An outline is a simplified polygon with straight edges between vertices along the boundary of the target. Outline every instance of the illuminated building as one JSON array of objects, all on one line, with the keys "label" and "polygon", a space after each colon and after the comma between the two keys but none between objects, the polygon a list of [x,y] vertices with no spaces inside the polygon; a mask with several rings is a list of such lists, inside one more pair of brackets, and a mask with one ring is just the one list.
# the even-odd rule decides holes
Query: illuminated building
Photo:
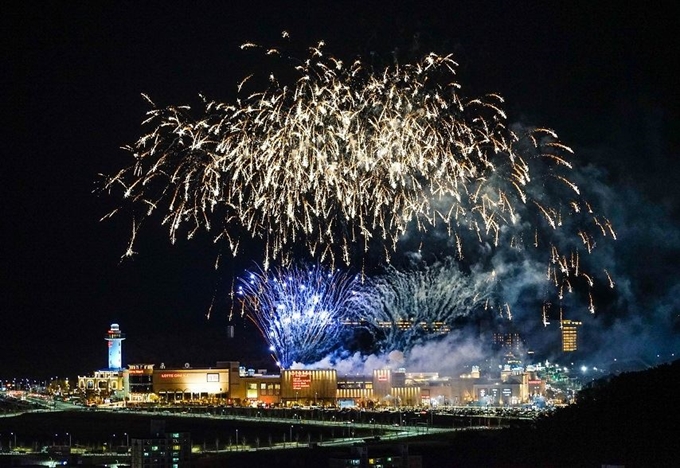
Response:
[{"label": "illuminated building", "polygon": [[[191,446],[191,441],[190,434],[185,432],[166,433],[164,429],[164,425],[161,421],[160,427],[152,430],[150,436],[146,438],[131,438],[131,466],[143,468],[181,468],[190,466]],[[153,420],[152,426],[159,422]]]},{"label": "illuminated building", "polygon": [[399,372],[399,376],[395,376],[393,371],[389,369],[376,369],[373,373],[373,382],[374,394],[380,399],[392,400],[394,398],[391,394],[392,388],[395,386],[401,386],[398,384],[405,384],[405,372]]},{"label": "illuminated building", "polygon": [[89,376],[78,376],[78,388],[87,395],[89,399],[92,399],[100,403],[113,399],[122,399],[126,392],[126,379],[127,375],[124,370],[115,371],[109,370],[95,371],[93,375]]},{"label": "illuminated building", "polygon": [[539,396],[545,395],[546,383],[544,379],[539,379],[535,377],[528,379],[528,391],[530,397]]},{"label": "illuminated building", "polygon": [[333,369],[313,370],[281,370],[281,400],[283,403],[290,402],[309,404],[322,405],[335,404],[337,397],[337,372]]},{"label": "illuminated building", "polygon": [[487,379],[474,384],[473,388],[474,400],[484,405],[498,406],[496,405],[508,406],[517,405],[527,402],[528,398],[528,382],[525,377],[520,375],[511,377],[506,380],[496,379]]},{"label": "illuminated building", "polygon": [[351,468],[355,467],[396,468],[406,467],[413,468],[422,468],[422,455],[409,455],[408,450],[408,445],[404,444],[398,447],[390,446],[377,447],[373,446],[369,447],[365,445],[356,445],[351,448],[351,453],[344,457],[340,456],[334,456],[328,460],[330,468]]},{"label": "illuminated building", "polygon": [[110,327],[105,338],[108,343],[108,370],[122,370],[122,342],[125,338],[124,334],[121,332],[118,324],[114,323]]},{"label": "illuminated building", "polygon": [[[446,323],[442,321],[433,321],[429,322],[425,321],[416,322],[412,319],[402,319],[397,321],[380,320],[375,322],[376,326],[381,329],[388,329],[409,330],[415,328],[421,328],[425,333],[440,334],[448,334],[451,330],[450,326]],[[363,319],[343,319],[342,323],[344,326],[356,328],[365,327],[369,325],[369,322]]]},{"label": "illuminated building", "polygon": [[142,403],[150,401],[150,397],[153,392],[153,378],[154,364],[130,364],[127,371],[128,377],[128,398],[131,403]]},{"label": "illuminated building", "polygon": [[578,347],[578,327],[582,325],[583,322],[564,319],[560,321],[560,323],[562,342],[562,352],[572,352],[577,351]]},{"label": "illuminated building", "polygon": [[101,403],[107,402],[113,399],[122,399],[127,393],[127,371],[122,368],[122,340],[126,339],[120,331],[119,325],[114,323],[110,327],[105,337],[108,344],[108,368],[94,372],[92,376],[78,376],[78,388],[88,396],[88,399]]},{"label": "illuminated building", "polygon": [[373,379],[369,376],[339,376],[337,383],[337,391],[336,395],[339,406],[366,406],[373,400],[374,394]]},{"label": "illuminated building", "polygon": [[[376,399],[388,405],[399,406],[413,406],[420,405],[423,398],[420,386],[406,384],[406,373],[404,369],[399,369],[395,371],[388,369],[377,369],[373,371],[374,389],[374,395]],[[429,390],[425,398],[429,401]]]},{"label": "illuminated building", "polygon": [[[441,376],[436,372],[423,372],[407,373],[405,369],[375,369],[371,375],[338,375],[336,369],[297,369],[281,370],[279,375],[269,375],[265,369],[248,369],[235,361],[218,361],[214,367],[193,368],[187,363],[182,367],[167,368],[162,362],[159,366],[145,363],[130,364],[128,369],[107,369],[96,371],[92,376],[78,377],[78,388],[86,395],[89,402],[104,405],[140,404],[153,403],[159,400],[172,403],[193,402],[216,404],[264,405],[268,406],[285,405],[351,406],[370,407],[383,405],[392,407],[413,406],[461,405],[476,401],[491,404],[515,405],[525,403],[531,399],[545,393],[545,382],[536,375],[535,369],[506,364],[500,372],[500,378],[493,379],[481,378],[479,366],[473,366],[470,374],[462,375],[458,378]],[[122,336],[117,325],[113,323],[110,343],[117,347]],[[566,336],[570,326],[574,330],[579,322],[565,321],[563,331]]]},{"label": "illuminated building", "polygon": [[164,401],[200,400],[226,399],[229,393],[230,367],[206,368],[191,368],[187,362],[183,368],[167,369],[162,363],[159,369],[153,369],[153,391]]},{"label": "illuminated building", "polygon": [[229,398],[234,401],[243,402],[250,402],[269,406],[279,404],[281,397],[281,379],[279,375],[267,375],[266,370],[261,370],[247,369],[237,363],[231,363],[238,368],[238,373],[233,373],[230,382]]},{"label": "illuminated building", "polygon": [[409,330],[415,328],[419,328],[426,332],[436,334],[446,334],[451,331],[450,326],[444,322],[440,321],[427,322],[425,321],[416,322],[411,319],[402,319],[394,322],[390,321],[378,321],[377,324],[379,328],[389,329],[394,328],[401,330]]},{"label": "illuminated building", "polygon": [[505,349],[511,351],[520,351],[524,346],[524,342],[521,336],[518,332],[494,332],[492,337],[492,341],[495,348],[501,349]]}]

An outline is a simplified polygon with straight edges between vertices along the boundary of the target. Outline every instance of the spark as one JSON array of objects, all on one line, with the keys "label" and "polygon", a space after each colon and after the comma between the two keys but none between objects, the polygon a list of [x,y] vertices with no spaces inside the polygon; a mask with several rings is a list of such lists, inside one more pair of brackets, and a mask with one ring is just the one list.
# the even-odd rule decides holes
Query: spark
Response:
[{"label": "spark", "polygon": [[615,283],[612,278],[608,271],[605,268],[604,272],[609,282],[609,285],[612,290],[615,286]]},{"label": "spark", "polygon": [[544,303],[542,309],[542,322],[544,327],[547,327],[550,323],[549,318],[548,320],[550,304]]}]

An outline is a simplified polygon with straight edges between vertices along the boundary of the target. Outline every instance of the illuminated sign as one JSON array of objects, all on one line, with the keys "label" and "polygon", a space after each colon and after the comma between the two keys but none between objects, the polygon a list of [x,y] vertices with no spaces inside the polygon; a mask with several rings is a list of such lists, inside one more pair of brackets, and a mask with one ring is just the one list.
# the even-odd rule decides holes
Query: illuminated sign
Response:
[{"label": "illuminated sign", "polygon": [[184,376],[184,374],[182,373],[161,373],[160,376],[162,378],[180,378]]},{"label": "illuminated sign", "polygon": [[382,374],[378,376],[378,381],[381,382],[386,382],[388,379],[386,374]]},{"label": "illuminated sign", "polygon": [[129,372],[129,374],[133,374],[134,375],[139,374],[143,374],[144,372],[144,370],[142,369],[131,369],[127,372]]},{"label": "illuminated sign", "polygon": [[208,373],[207,376],[207,382],[219,382],[219,374],[217,373]]},{"label": "illuminated sign", "polygon": [[310,388],[311,384],[311,373],[303,371],[293,372],[292,377],[292,385],[294,390],[304,389],[306,388]]}]

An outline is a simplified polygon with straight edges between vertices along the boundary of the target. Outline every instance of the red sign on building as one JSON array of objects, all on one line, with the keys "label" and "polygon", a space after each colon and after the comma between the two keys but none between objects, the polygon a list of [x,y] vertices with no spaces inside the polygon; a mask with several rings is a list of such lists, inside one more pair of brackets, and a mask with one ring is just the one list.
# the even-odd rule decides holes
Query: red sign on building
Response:
[{"label": "red sign on building", "polygon": [[311,374],[308,372],[302,371],[292,373],[292,385],[294,390],[305,389],[311,387]]}]

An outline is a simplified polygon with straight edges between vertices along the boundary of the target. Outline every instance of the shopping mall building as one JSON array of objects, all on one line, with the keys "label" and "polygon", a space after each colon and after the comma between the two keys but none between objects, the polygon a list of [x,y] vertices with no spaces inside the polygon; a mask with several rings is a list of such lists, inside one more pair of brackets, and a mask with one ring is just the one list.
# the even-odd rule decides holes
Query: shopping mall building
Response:
[{"label": "shopping mall building", "polygon": [[133,404],[159,402],[187,402],[211,404],[272,405],[358,406],[362,407],[383,406],[397,407],[402,406],[463,405],[473,402],[494,405],[513,405],[525,403],[534,395],[545,392],[545,383],[521,368],[511,369],[506,366],[497,379],[482,378],[475,367],[470,374],[457,377],[443,377],[435,372],[410,373],[403,369],[375,369],[371,375],[339,375],[335,369],[297,369],[281,370],[280,374],[270,375],[264,370],[249,369],[235,361],[218,361],[214,367],[194,368],[187,364],[178,368],[170,368],[162,364],[158,367],[153,364],[131,364],[124,368],[120,366],[121,342],[124,338],[117,324],[113,324],[106,339],[109,343],[109,368],[94,372],[91,376],[78,377],[78,389],[87,396],[88,401],[99,404],[122,402]]}]

